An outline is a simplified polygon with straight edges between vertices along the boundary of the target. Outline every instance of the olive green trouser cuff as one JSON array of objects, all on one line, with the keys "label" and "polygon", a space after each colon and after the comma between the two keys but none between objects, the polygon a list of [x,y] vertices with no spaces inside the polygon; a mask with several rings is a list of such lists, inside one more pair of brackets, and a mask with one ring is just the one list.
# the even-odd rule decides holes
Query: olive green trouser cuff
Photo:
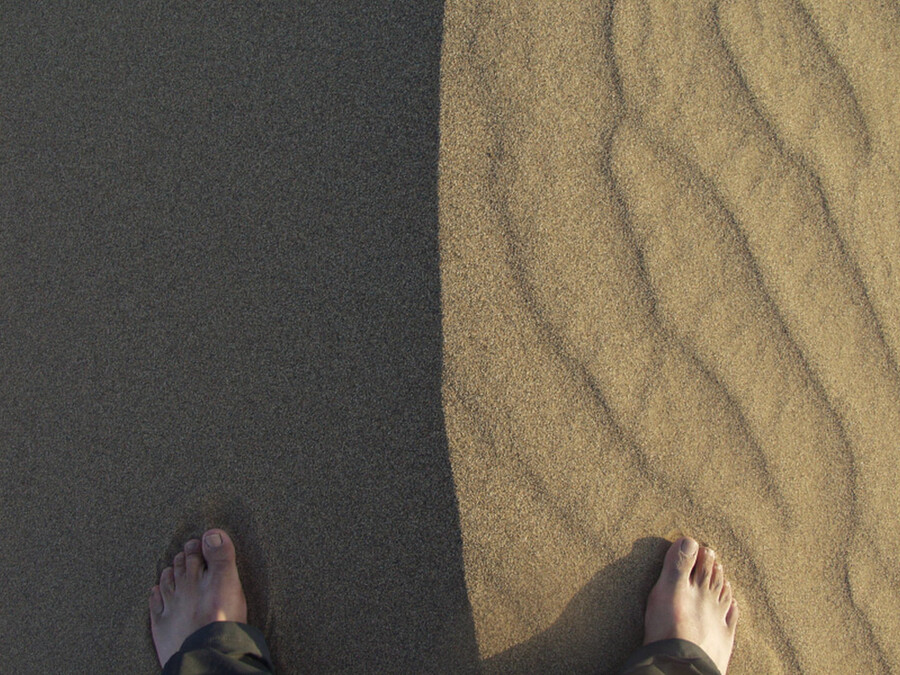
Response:
[{"label": "olive green trouser cuff", "polygon": [[634,652],[620,671],[618,675],[721,675],[720,671],[708,655],[698,645],[686,640],[674,638],[650,643],[641,647]]},{"label": "olive green trouser cuff", "polygon": [[259,629],[244,623],[225,621],[208,624],[186,638],[181,647],[167,662],[161,675],[269,675],[274,673],[271,656],[263,635]]}]

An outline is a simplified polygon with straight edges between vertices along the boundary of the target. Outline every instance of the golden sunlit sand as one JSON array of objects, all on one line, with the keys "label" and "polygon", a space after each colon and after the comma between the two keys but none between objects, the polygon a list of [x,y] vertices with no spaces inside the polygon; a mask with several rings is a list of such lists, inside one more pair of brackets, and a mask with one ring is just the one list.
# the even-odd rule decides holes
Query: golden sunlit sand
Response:
[{"label": "golden sunlit sand", "polygon": [[447,0],[441,73],[440,228],[445,364],[443,399],[462,530],[466,577],[485,672],[522,672],[531,654],[587,654],[611,669],[641,643],[643,603],[660,567],[666,541],[684,533],[716,548],[742,611],[729,673],[873,673],[900,669],[900,490],[900,42],[900,15],[896,3],[637,2],[530,2]]}]

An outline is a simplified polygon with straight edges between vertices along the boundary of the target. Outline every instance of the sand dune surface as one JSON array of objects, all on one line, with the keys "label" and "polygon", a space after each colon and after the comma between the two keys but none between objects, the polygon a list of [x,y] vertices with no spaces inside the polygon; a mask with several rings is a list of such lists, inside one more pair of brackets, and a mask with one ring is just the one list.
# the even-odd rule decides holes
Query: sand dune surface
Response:
[{"label": "sand dune surface", "polygon": [[895,2],[657,2],[531,2],[447,0],[441,69],[440,226],[445,366],[443,400],[462,529],[466,580],[486,672],[613,672],[641,642],[643,606],[669,541],[685,533],[716,549],[742,611],[729,673],[870,673],[900,671],[900,371],[900,6]]}]

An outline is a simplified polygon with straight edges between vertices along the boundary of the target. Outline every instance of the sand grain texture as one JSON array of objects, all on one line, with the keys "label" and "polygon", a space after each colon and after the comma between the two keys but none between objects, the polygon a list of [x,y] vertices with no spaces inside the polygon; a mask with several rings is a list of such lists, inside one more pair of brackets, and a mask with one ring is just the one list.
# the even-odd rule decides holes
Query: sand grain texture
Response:
[{"label": "sand grain texture", "polygon": [[444,406],[460,512],[467,583],[485,672],[530,672],[555,665],[571,672],[613,672],[641,642],[643,603],[658,574],[667,538],[687,533],[717,549],[742,611],[729,673],[887,672],[900,669],[900,536],[898,532],[900,449],[900,8],[893,2],[527,2],[447,0],[441,69],[440,228],[445,365]]}]

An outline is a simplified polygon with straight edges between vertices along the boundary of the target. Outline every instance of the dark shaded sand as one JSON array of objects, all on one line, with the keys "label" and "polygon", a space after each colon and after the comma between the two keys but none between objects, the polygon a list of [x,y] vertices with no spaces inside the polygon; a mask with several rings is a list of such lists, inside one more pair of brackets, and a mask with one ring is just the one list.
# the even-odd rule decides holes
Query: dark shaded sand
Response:
[{"label": "dark shaded sand", "polygon": [[264,630],[279,673],[476,672],[479,657],[465,584],[460,531],[441,404],[441,326],[437,190],[439,77],[443,6],[440,2],[352,4],[329,1],[294,3],[65,3],[6,3],[0,17],[0,572],[4,585],[0,624],[1,673],[159,673],[149,622],[149,590],[186,540],[212,526],[225,528],[235,540],[251,623]]},{"label": "dark shaded sand", "polygon": [[900,670],[900,374],[900,13],[896,2],[495,2],[447,0],[442,65],[440,200],[445,357],[444,404],[460,514],[467,583],[485,672],[528,672],[519,661],[569,659],[577,672],[592,658],[615,663],[640,641],[640,607],[658,572],[666,542],[682,531],[715,548],[736,591],[742,614],[729,673],[874,673]]}]

